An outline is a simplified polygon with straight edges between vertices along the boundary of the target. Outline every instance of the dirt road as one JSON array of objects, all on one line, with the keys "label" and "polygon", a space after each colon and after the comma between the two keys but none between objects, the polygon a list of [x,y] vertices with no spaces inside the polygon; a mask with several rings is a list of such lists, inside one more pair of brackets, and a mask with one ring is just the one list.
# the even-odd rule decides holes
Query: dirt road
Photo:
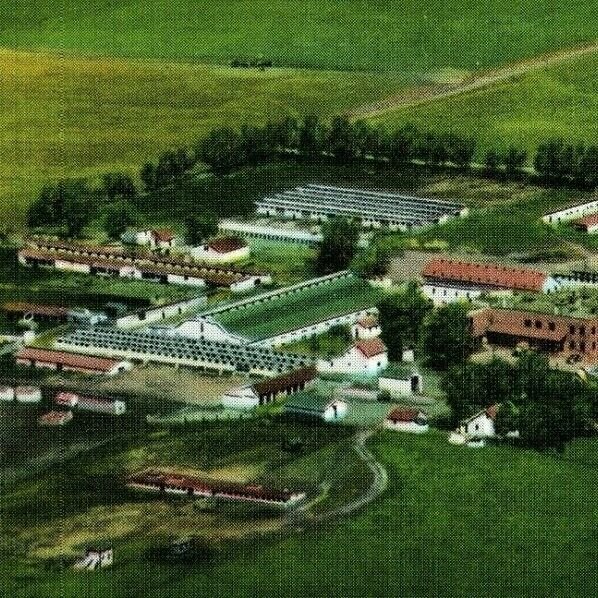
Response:
[{"label": "dirt road", "polygon": [[565,62],[583,56],[598,52],[598,41],[587,45],[567,49],[531,58],[496,69],[468,75],[452,83],[433,83],[403,90],[395,95],[376,102],[353,109],[347,114],[353,118],[368,118],[384,114],[397,108],[417,105],[485,88],[490,86],[525,74],[529,72]]}]

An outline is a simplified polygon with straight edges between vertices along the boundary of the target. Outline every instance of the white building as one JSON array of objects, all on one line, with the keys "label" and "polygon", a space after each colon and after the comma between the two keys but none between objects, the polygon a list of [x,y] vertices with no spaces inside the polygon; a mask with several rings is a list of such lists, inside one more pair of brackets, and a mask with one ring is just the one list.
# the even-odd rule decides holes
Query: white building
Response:
[{"label": "white building", "polygon": [[459,432],[463,435],[469,438],[487,438],[496,436],[495,422],[498,409],[498,405],[492,405],[486,409],[477,413],[462,421]]},{"label": "white building", "polygon": [[205,244],[190,249],[190,254],[197,260],[214,263],[227,263],[241,260],[250,256],[250,248],[248,244],[239,238],[234,236],[227,236],[214,239]]},{"label": "white building", "polygon": [[362,375],[373,376],[378,374],[388,367],[388,360],[387,349],[383,342],[378,338],[358,341],[342,355],[328,359],[319,359],[317,365],[318,371],[325,373],[339,373],[351,375]]},{"label": "white building", "polygon": [[310,393],[300,393],[289,398],[284,405],[284,412],[296,415],[318,418],[329,422],[342,420],[347,416],[348,404],[344,401],[336,398],[324,397]]},{"label": "white building", "polygon": [[437,305],[442,305],[457,301],[471,302],[484,293],[500,293],[511,294],[515,291],[547,293],[557,290],[561,285],[557,280],[544,272],[489,263],[466,262],[462,260],[439,258],[428,262],[422,272],[424,283],[422,288],[423,294]]},{"label": "white building", "polygon": [[422,377],[416,370],[406,366],[406,367],[386,372],[380,375],[378,380],[379,390],[388,392],[392,398],[403,397],[422,393]]},{"label": "white building", "polygon": [[598,212],[598,199],[594,199],[588,202],[577,203],[569,205],[554,212],[547,214],[542,217],[542,221],[547,224],[555,225],[584,217]]},{"label": "white building", "polygon": [[121,241],[125,244],[131,244],[143,246],[147,246],[153,249],[169,249],[176,246],[176,236],[170,229],[151,229],[149,230],[129,230],[124,232],[121,236]]},{"label": "white building", "polygon": [[391,430],[401,431],[413,433],[423,433],[428,431],[429,427],[427,417],[425,413],[416,409],[407,409],[395,408],[387,416],[384,423],[384,427]]},{"label": "white building", "polygon": [[92,571],[101,568],[110,567],[113,563],[113,548],[103,548],[101,549],[89,548],[85,551],[85,555],[74,564],[74,568],[77,570],[87,570]]},{"label": "white building", "polygon": [[381,328],[378,319],[375,315],[369,314],[358,319],[352,327],[352,337],[357,340],[366,340],[380,336],[381,332]]}]

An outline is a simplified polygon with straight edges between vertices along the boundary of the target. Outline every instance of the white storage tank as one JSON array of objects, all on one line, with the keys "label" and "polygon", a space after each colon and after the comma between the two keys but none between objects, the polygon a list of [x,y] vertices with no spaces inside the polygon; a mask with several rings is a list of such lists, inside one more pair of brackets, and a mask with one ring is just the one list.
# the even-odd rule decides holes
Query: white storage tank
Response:
[{"label": "white storage tank", "polygon": [[40,388],[31,386],[20,386],[15,389],[16,401],[24,403],[37,403],[41,401],[42,396]]},{"label": "white storage tank", "polygon": [[14,390],[12,387],[6,386],[0,386],[0,401],[5,401],[9,402],[14,400],[15,394]]}]

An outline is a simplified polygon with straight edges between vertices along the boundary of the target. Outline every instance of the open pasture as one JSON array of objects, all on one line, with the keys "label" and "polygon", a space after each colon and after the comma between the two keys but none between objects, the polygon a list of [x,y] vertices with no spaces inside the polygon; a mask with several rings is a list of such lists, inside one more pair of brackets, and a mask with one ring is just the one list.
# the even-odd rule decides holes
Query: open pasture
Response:
[{"label": "open pasture", "polygon": [[416,2],[391,0],[235,0],[128,0],[120,2],[101,0],[92,3],[75,0],[66,4],[61,0],[40,0],[33,2],[7,3],[0,11],[0,45],[21,48],[54,49],[70,53],[157,58],[161,59],[227,62],[235,58],[274,60],[275,66],[374,71],[397,71],[427,75],[445,69],[480,70],[595,39],[597,16],[595,1],[573,0],[558,3],[548,0],[525,4],[517,0],[479,3],[474,0]]}]

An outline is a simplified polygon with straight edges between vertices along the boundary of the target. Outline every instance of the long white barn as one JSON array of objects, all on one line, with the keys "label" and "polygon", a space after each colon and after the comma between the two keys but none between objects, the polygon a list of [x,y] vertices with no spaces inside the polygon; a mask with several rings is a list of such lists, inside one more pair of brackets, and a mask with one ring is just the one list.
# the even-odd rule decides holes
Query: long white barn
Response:
[{"label": "long white barn", "polygon": [[308,185],[261,199],[256,202],[256,212],[260,214],[273,217],[295,219],[308,219],[321,222],[336,216],[344,217],[358,220],[363,227],[370,228],[388,227],[393,230],[406,230],[441,223],[451,218],[466,216],[469,212],[463,204],[435,199],[417,197],[384,192],[320,185]]}]

